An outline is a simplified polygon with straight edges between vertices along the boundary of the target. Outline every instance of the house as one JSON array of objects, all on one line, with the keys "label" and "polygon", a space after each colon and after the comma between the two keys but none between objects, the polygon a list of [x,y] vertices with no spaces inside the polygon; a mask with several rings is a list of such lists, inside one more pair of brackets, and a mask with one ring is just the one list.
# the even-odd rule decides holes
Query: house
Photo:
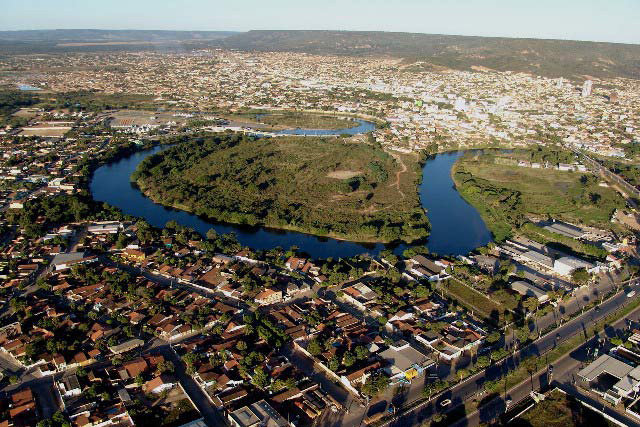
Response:
[{"label": "house", "polygon": [[631,398],[640,391],[640,367],[634,367],[608,354],[604,354],[584,368],[578,372],[578,377],[583,381],[589,383],[589,389],[603,396],[604,399],[616,405],[621,402],[623,397]]},{"label": "house", "polygon": [[520,280],[519,281],[515,281],[510,285],[513,290],[526,297],[533,297],[537,298],[540,303],[545,303],[548,299],[547,293],[534,285],[524,281]]},{"label": "house", "polygon": [[86,257],[84,252],[72,252],[70,253],[62,253],[55,255],[51,263],[51,264],[55,269],[57,271],[65,270],[71,267],[72,265],[85,263],[94,261],[96,257]]},{"label": "house", "polygon": [[446,278],[445,268],[433,261],[421,255],[417,255],[408,260],[412,265],[409,269],[410,274],[411,273],[419,278],[425,278],[431,281],[437,281]]},{"label": "house", "polygon": [[282,291],[267,288],[255,296],[255,302],[260,305],[269,305],[279,303],[283,301],[283,295]]},{"label": "house", "polygon": [[121,253],[124,257],[134,261],[141,262],[145,260],[146,258],[146,254],[144,251],[136,249],[131,248],[127,248]]},{"label": "house", "polygon": [[346,287],[342,289],[343,295],[341,298],[361,311],[365,311],[367,307],[375,303],[377,296],[375,292],[363,283],[359,282],[351,286]]},{"label": "house", "polygon": [[33,420],[35,425],[36,407],[36,402],[33,394],[30,388],[26,388],[26,389],[12,393],[10,398],[11,402],[9,412],[8,410],[9,418],[13,421],[10,425],[30,425],[29,421]]},{"label": "house", "polygon": [[290,425],[272,406],[263,399],[259,401],[243,407],[229,413],[228,420],[233,427],[286,427]]},{"label": "house", "polygon": [[143,386],[143,390],[148,393],[158,394],[164,391],[172,389],[177,383],[175,379],[171,376],[166,374],[161,375],[156,377],[151,380],[147,381]]},{"label": "house", "polygon": [[115,355],[123,353],[142,346],[144,345],[144,341],[140,339],[132,339],[117,345],[109,347],[109,350]]},{"label": "house", "polygon": [[57,386],[60,393],[64,398],[74,397],[80,395],[82,390],[77,377],[74,373],[63,377],[57,382]]},{"label": "house", "polygon": [[139,357],[131,361],[125,362],[122,367],[128,376],[128,378],[134,378],[139,375],[145,372],[149,367],[146,360],[141,357]]},{"label": "house", "polygon": [[493,256],[487,255],[478,255],[473,258],[479,268],[484,271],[492,275],[496,273],[500,267],[500,263],[498,258]]},{"label": "house", "polygon": [[389,346],[389,348],[378,354],[386,363],[384,370],[390,377],[392,381],[406,380],[410,380],[420,375],[425,370],[436,363],[426,354],[417,349],[406,341],[399,340]]},{"label": "house", "polygon": [[87,227],[87,231],[91,234],[115,234],[119,232],[123,227],[121,223],[117,222],[103,222],[105,223],[100,223],[93,225]]},{"label": "house", "polygon": [[291,271],[300,270],[304,267],[307,262],[307,260],[303,258],[291,257],[285,262],[285,266]]}]

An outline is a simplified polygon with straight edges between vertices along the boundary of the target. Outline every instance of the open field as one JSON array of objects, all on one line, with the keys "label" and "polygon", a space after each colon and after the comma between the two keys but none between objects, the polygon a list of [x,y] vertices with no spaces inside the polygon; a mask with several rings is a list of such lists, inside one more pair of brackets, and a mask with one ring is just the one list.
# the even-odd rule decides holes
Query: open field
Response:
[{"label": "open field", "polygon": [[174,116],[174,112],[155,112],[140,110],[118,110],[112,114],[112,120],[108,123],[113,127],[128,126],[135,125],[139,126],[146,125],[163,125],[169,122],[175,122],[179,124],[186,124],[189,119],[181,116]]},{"label": "open field", "polygon": [[475,314],[497,324],[501,324],[504,320],[504,308],[494,301],[468,286],[455,279],[449,279],[443,287],[443,288],[451,297],[457,299],[460,304],[475,312]]},{"label": "open field", "polygon": [[463,157],[454,167],[453,176],[460,193],[477,208],[498,241],[510,235],[513,230],[526,222],[528,216],[551,217],[573,223],[598,227],[607,229],[611,228],[610,219],[616,208],[624,208],[625,204],[624,199],[612,189],[599,186],[599,178],[587,172],[567,172],[550,169],[536,169],[493,163],[491,156]]},{"label": "open field", "polygon": [[376,147],[339,138],[288,137],[268,139],[255,139],[232,135],[217,134],[184,143],[142,161],[133,178],[144,192],[156,202],[192,212],[219,221],[239,224],[258,225],[344,239],[367,242],[414,241],[428,236],[428,221],[419,201],[417,190],[421,169],[416,155],[391,155]]},{"label": "open field", "polygon": [[31,127],[23,128],[19,135],[31,136],[54,137],[61,137],[73,128],[66,126],[42,126],[44,127],[36,126]]}]

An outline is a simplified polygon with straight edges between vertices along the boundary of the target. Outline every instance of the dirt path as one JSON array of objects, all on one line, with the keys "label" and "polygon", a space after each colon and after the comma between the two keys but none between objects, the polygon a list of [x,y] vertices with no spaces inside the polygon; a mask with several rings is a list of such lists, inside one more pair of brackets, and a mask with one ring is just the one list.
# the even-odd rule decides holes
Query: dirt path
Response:
[{"label": "dirt path", "polygon": [[407,171],[407,168],[402,159],[401,156],[398,155],[394,153],[389,152],[390,155],[394,157],[395,160],[399,162],[401,166],[401,170],[396,172],[396,179],[394,183],[389,184],[389,187],[396,187],[398,191],[402,198],[403,199],[405,199],[405,195],[400,188],[400,176]]}]

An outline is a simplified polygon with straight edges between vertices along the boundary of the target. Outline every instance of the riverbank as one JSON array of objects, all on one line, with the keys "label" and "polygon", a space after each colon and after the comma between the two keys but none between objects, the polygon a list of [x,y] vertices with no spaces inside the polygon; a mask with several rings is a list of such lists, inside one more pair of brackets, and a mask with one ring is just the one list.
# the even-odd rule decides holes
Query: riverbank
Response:
[{"label": "riverbank", "polygon": [[368,243],[417,242],[429,236],[429,225],[415,190],[420,176],[420,168],[414,156],[390,155],[375,146],[343,140],[293,137],[270,139],[243,139],[235,135],[211,135],[201,141],[187,142],[142,162],[133,177],[143,193],[156,203],[193,213],[204,218],[225,223],[297,231],[322,237]]},{"label": "riverbank", "polygon": [[346,118],[342,116],[313,113],[306,113],[294,111],[285,111],[281,112],[252,112],[231,114],[222,116],[224,119],[244,122],[249,125],[255,126],[258,130],[277,131],[298,129],[317,130],[332,130],[336,131],[354,128],[359,126],[359,122],[351,118]]},{"label": "riverbank", "polygon": [[[612,189],[601,187],[597,177],[588,172],[577,173],[557,170],[525,167],[503,163],[513,155],[479,152],[476,156],[468,155],[458,160],[451,170],[451,176],[460,194],[479,211],[497,241],[503,241],[515,233],[531,234],[535,230],[525,227],[529,222],[530,215],[540,218],[551,217],[568,222],[607,229],[611,228],[610,218],[614,209],[622,207],[625,203]],[[573,249],[590,255],[596,255],[591,249],[574,247]]]},{"label": "riverbank", "polygon": [[[398,255],[409,247],[405,244],[390,245],[342,240],[327,236],[319,236],[293,231],[221,223],[204,219],[195,214],[157,204],[143,194],[129,179],[139,164],[147,158],[167,148],[166,144],[142,151],[138,151],[128,156],[101,166],[93,173],[90,184],[91,194],[96,201],[107,203],[118,208],[125,214],[142,218],[153,226],[162,227],[169,221],[175,221],[204,235],[212,228],[219,234],[234,233],[241,244],[255,249],[288,248],[295,246],[315,259],[348,257],[363,254],[375,255],[383,250],[391,250]],[[422,156],[415,166],[420,183],[416,182],[421,212],[426,212],[431,226],[429,237],[425,244],[431,253],[455,255],[462,255],[491,241],[491,235],[477,211],[460,196],[454,186],[451,177],[451,168],[456,159],[464,153],[459,151],[427,156]],[[408,190],[415,193],[415,186]],[[182,142],[176,138],[173,142]]]}]

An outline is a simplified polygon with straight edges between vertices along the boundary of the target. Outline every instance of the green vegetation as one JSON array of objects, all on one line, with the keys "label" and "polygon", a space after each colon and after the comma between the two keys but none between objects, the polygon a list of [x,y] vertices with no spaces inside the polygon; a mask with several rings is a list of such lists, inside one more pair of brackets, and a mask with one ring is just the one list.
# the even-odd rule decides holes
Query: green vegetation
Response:
[{"label": "green vegetation", "polygon": [[[189,141],[145,159],[131,178],[156,202],[192,212],[216,220],[236,224],[259,225],[351,240],[388,242],[400,240],[413,241],[428,236],[428,221],[420,205],[416,189],[420,176],[419,164],[413,156],[393,157],[375,146],[338,139],[292,137],[269,139],[253,139],[233,134],[214,134]],[[403,173],[401,162],[408,168]]]},{"label": "green vegetation", "polygon": [[38,102],[38,98],[32,94],[19,91],[15,91],[0,91],[0,127],[3,127],[7,125],[23,125],[27,122],[24,118],[18,117],[12,117],[12,114],[21,108],[28,107],[37,103]]},{"label": "green vegetation", "polygon": [[609,426],[614,424],[609,422],[601,415],[587,408],[578,402],[573,396],[565,394],[558,390],[554,390],[546,396],[545,400],[535,405],[535,407],[509,424],[514,427],[524,426],[533,427],[551,427],[556,426],[560,427],[603,426]]},{"label": "green vegetation", "polygon": [[136,108],[140,109],[149,108],[156,108],[153,103],[153,96],[149,95],[131,94],[110,94],[87,91],[78,91],[56,94],[54,99],[42,107],[46,109],[59,108],[64,108],[73,111],[88,111],[99,112],[110,109],[118,108],[122,109],[129,108]]},{"label": "green vegetation", "polygon": [[292,128],[317,129],[344,129],[358,126],[358,121],[336,116],[297,112],[279,112],[277,113],[267,113],[263,114],[255,113],[237,114],[229,116],[229,118],[254,122],[267,125],[277,129]]},{"label": "green vegetation", "polygon": [[446,293],[473,312],[496,324],[504,322],[504,307],[477,291],[455,279],[450,279],[443,283],[442,287]]},{"label": "green vegetation", "polygon": [[[640,185],[640,166],[632,163],[626,163],[609,159],[599,159],[600,163],[602,164],[614,173],[616,173],[632,185],[639,187]],[[625,149],[633,147],[636,150],[640,145],[638,143],[625,145]],[[626,152],[628,157],[633,157],[639,153]]]},{"label": "green vegetation", "polygon": [[[615,209],[624,208],[625,202],[613,189],[600,187],[598,177],[588,173],[564,172],[551,169],[536,169],[503,164],[504,159],[495,155],[465,156],[454,167],[453,176],[459,191],[463,197],[477,208],[497,241],[501,241],[511,236],[514,231],[525,224],[530,216],[545,219],[549,217],[574,223],[605,228],[611,228],[609,220]],[[546,240],[553,240],[569,246],[568,240],[559,239],[552,233],[539,233],[539,230],[528,227],[523,231],[533,234],[539,234]],[[587,246],[573,245],[571,249],[593,255],[602,255],[597,251]]]}]

